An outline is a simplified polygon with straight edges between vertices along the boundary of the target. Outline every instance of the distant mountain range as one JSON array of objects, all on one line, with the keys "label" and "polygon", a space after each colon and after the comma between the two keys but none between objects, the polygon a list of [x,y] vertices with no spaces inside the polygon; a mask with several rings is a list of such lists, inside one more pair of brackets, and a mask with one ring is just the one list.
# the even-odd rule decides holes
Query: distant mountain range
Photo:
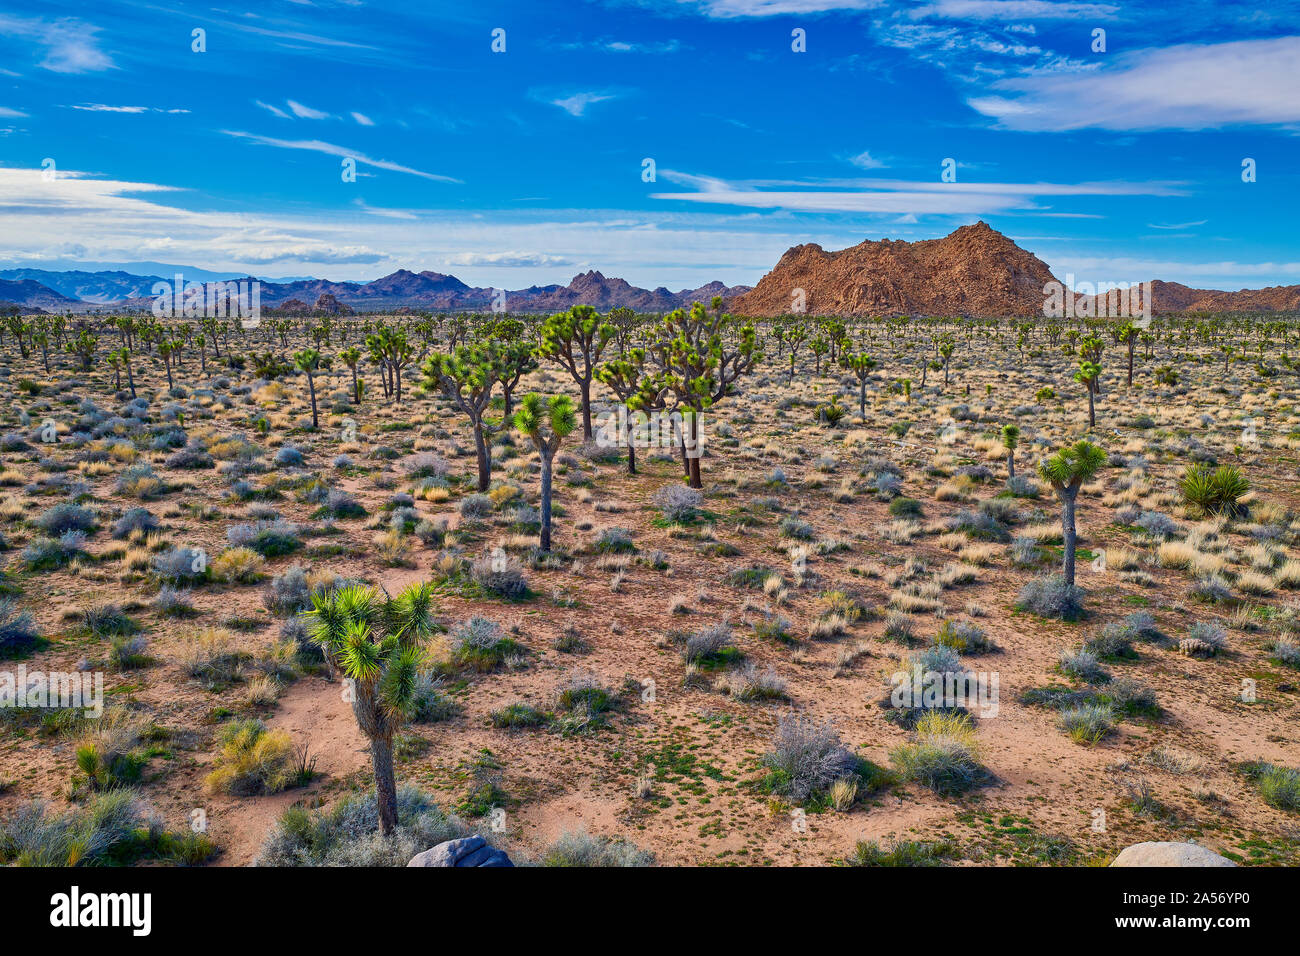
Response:
[{"label": "distant mountain range", "polygon": [[[273,308],[288,302],[313,303],[325,295],[357,310],[372,311],[401,307],[438,311],[489,310],[499,293],[494,289],[469,286],[454,276],[428,271],[417,273],[404,269],[365,283],[310,279],[287,282],[261,281],[261,305]],[[173,282],[172,276],[139,276],[120,271],[89,272],[13,269],[0,271],[0,301],[51,311],[83,311],[90,307],[149,308],[153,301],[152,288],[156,282]],[[673,292],[663,287],[651,290],[634,287],[621,278],[609,278],[594,270],[575,276],[568,285],[549,285],[505,292],[506,309],[515,312],[555,312],[578,304],[591,305],[603,311],[620,306],[643,312],[665,312],[700,301],[707,304],[715,294],[728,299],[748,291],[748,286],[727,287],[718,280],[696,289]]]},{"label": "distant mountain range", "polygon": [[[754,288],[712,282],[699,288],[673,292],[663,287],[647,290],[592,270],[576,276],[566,285],[537,286],[505,292],[505,307],[510,312],[550,313],[583,303],[604,311],[621,306],[645,313],[666,312],[721,295],[730,311],[743,315],[772,316],[802,311],[814,315],[958,315],[988,317],[1043,315],[1046,284],[1057,281],[1043,261],[982,221],[937,239],[912,242],[897,240],[867,241],[843,250],[827,251],[817,244],[794,245]],[[287,281],[260,280],[263,308],[285,307],[288,311],[380,311],[404,308],[434,311],[487,311],[499,296],[498,290],[470,286],[450,274],[402,269],[369,282],[337,282],[312,278]],[[151,308],[153,283],[173,280],[173,276],[137,275],[121,270],[96,271],[0,270],[0,308],[7,303],[48,311],[83,311],[94,307]],[[1177,283],[1151,280],[1152,313],[1192,311],[1300,311],[1300,285],[1233,292],[1196,289]]]}]

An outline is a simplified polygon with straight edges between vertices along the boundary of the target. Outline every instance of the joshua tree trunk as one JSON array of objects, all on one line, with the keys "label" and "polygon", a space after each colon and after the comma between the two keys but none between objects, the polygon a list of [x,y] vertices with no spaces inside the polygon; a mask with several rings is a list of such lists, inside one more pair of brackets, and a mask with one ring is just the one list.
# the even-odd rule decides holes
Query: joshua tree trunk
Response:
[{"label": "joshua tree trunk", "polygon": [[865,395],[866,389],[865,380],[860,382],[860,414],[865,423]]},{"label": "joshua tree trunk", "polygon": [[311,373],[307,373],[309,384],[309,390],[312,409],[313,429],[318,429],[318,411],[316,394],[314,386],[314,377]]},{"label": "joshua tree trunk", "polygon": [[541,474],[540,478],[541,488],[540,541],[540,547],[543,552],[549,552],[551,548],[552,490],[552,457],[544,451],[541,455]]},{"label": "joshua tree trunk", "polygon": [[1007,463],[1009,478],[1015,478],[1014,451],[1012,450],[1008,450],[1007,455]]},{"label": "joshua tree trunk", "polygon": [[625,427],[628,455],[627,471],[629,475],[633,475],[637,474],[636,467],[636,461],[634,441],[635,440],[634,427],[630,415],[628,415]]},{"label": "joshua tree trunk", "polygon": [[386,837],[392,835],[397,825],[397,805],[393,758],[393,750],[392,739],[381,736],[371,739],[371,752],[375,783],[377,805],[381,835]]},{"label": "joshua tree trunk", "polygon": [[1089,418],[1090,428],[1095,427],[1095,393],[1093,387],[1088,387],[1089,411]]},{"label": "joshua tree trunk", "polygon": [[1072,491],[1061,490],[1062,508],[1062,523],[1064,555],[1063,577],[1067,585],[1073,585],[1075,580],[1075,554],[1077,541],[1075,519],[1076,490]]},{"label": "joshua tree trunk", "polygon": [[592,438],[592,426],[590,405],[591,401],[591,386],[590,379],[580,381],[582,412],[583,434],[583,442],[590,442]]},{"label": "joshua tree trunk", "polygon": [[699,444],[698,416],[692,413],[690,424],[692,442],[688,459],[689,478],[688,485],[693,488],[702,489],[702,484],[700,465],[700,458],[701,450]]},{"label": "joshua tree trunk", "polygon": [[477,489],[479,493],[486,493],[489,489],[491,470],[491,452],[486,439],[481,421],[475,421],[473,427],[478,469],[478,478]]}]

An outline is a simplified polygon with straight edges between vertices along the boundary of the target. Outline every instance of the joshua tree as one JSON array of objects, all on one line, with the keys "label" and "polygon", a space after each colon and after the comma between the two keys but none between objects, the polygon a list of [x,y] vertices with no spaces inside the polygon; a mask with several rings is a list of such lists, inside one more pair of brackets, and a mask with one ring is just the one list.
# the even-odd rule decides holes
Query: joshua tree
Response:
[{"label": "joshua tree", "polygon": [[615,328],[607,322],[602,322],[594,307],[581,305],[551,316],[543,325],[538,355],[555,360],[568,371],[580,388],[584,442],[592,439],[590,393],[593,376],[604,350],[615,334]]},{"label": "joshua tree", "polygon": [[[726,327],[732,318],[715,309],[712,315],[696,302],[689,312],[679,309],[665,316],[663,322],[654,331],[646,355],[657,370],[649,385],[661,394],[671,394],[682,411],[683,427],[683,463],[690,487],[701,488],[699,415],[732,392],[735,382],[750,371],[761,358],[753,326],[748,324],[733,330]],[[685,430],[689,428],[693,453],[688,455]]]},{"label": "joshua tree", "polygon": [[1015,478],[1015,451],[1018,445],[1020,430],[1016,424],[1007,424],[1002,427],[1001,432],[1002,442],[1007,451],[1008,479]]},{"label": "joshua tree", "polygon": [[790,349],[790,364],[788,378],[788,384],[792,384],[797,353],[802,343],[806,341],[807,337],[807,330],[802,327],[797,326],[790,329],[785,336]]},{"label": "joshua tree", "polygon": [[825,336],[817,335],[810,340],[809,346],[815,357],[815,374],[820,374],[820,364],[822,356],[826,354],[830,347],[830,344]]},{"label": "joshua tree", "polygon": [[865,422],[865,401],[867,380],[878,364],[872,356],[864,352],[855,354],[842,353],[842,362],[845,367],[852,371],[859,381],[859,395],[860,413]]},{"label": "joshua tree", "polygon": [[1095,396],[1097,392],[1101,369],[1095,362],[1085,360],[1080,363],[1079,369],[1074,376],[1076,381],[1085,385],[1088,394],[1089,408],[1089,427],[1095,427]]},{"label": "joshua tree", "polygon": [[944,387],[947,388],[949,384],[949,374],[951,358],[955,347],[955,343],[951,334],[945,333],[941,339],[938,348],[938,352],[941,358],[941,364],[944,375]]},{"label": "joshua tree", "polygon": [[318,429],[318,411],[314,379],[315,374],[320,367],[321,355],[317,349],[309,348],[297,352],[294,357],[295,367],[306,374],[309,386],[309,391],[312,410],[312,429]]},{"label": "joshua tree", "polygon": [[1075,557],[1077,538],[1075,520],[1075,508],[1078,491],[1082,484],[1092,479],[1106,461],[1105,451],[1086,440],[1081,440],[1041,461],[1038,466],[1039,475],[1052,486],[1062,504],[1062,525],[1064,549],[1063,577],[1067,585],[1073,585],[1075,577]]},{"label": "joshua tree", "polygon": [[96,337],[89,330],[83,329],[76,337],[67,343],[66,348],[68,352],[77,356],[82,372],[90,372],[98,343]]},{"label": "joshua tree", "polygon": [[636,475],[635,435],[632,415],[662,408],[661,395],[645,375],[645,348],[632,348],[626,353],[626,357],[605,363],[596,370],[596,379],[610,389],[623,404],[626,411],[626,432],[624,436],[627,446],[627,474]]},{"label": "joshua tree", "polygon": [[501,377],[503,365],[496,347],[488,345],[460,345],[450,354],[432,353],[421,367],[423,379],[419,388],[425,392],[439,391],[469,418],[474,437],[478,469],[477,490],[482,493],[488,490],[491,478],[491,452],[487,439],[493,427],[484,419],[494,387]]},{"label": "joshua tree", "polygon": [[1115,336],[1117,343],[1125,345],[1127,350],[1127,385],[1131,387],[1133,383],[1134,362],[1136,345],[1139,339],[1139,331],[1131,322],[1127,322],[1116,331]]},{"label": "joshua tree", "polygon": [[514,416],[514,423],[517,430],[530,438],[537,449],[541,460],[540,487],[540,550],[549,553],[551,545],[552,490],[552,466],[554,457],[561,443],[576,428],[576,415],[569,396],[557,395],[544,402],[540,395],[533,393],[525,396]]},{"label": "joshua tree", "polygon": [[352,379],[354,404],[360,405],[362,398],[362,383],[358,376],[358,366],[362,356],[359,349],[350,346],[339,353],[339,360],[350,369]]},{"label": "joshua tree", "polygon": [[356,585],[312,593],[312,609],[303,613],[309,620],[309,635],[320,646],[328,662],[352,683],[350,696],[357,724],[370,743],[381,835],[390,836],[397,826],[397,805],[393,758],[393,739],[416,705],[419,679],[424,666],[426,639],[435,631],[432,584],[412,583],[394,599],[371,588]]}]

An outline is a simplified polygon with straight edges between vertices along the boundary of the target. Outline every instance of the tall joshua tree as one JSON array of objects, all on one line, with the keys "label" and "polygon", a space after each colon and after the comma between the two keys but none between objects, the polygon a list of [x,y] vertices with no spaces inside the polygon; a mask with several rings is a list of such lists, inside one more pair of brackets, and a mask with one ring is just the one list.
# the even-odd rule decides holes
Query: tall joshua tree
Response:
[{"label": "tall joshua tree", "polygon": [[551,546],[552,490],[552,468],[554,457],[564,438],[576,429],[576,415],[569,396],[557,395],[545,402],[539,394],[531,393],[522,399],[514,416],[514,423],[517,430],[531,439],[539,454],[541,461],[540,488],[540,550],[549,553]]},{"label": "tall joshua tree", "polygon": [[595,370],[607,345],[615,335],[615,327],[602,320],[593,306],[578,305],[550,317],[541,327],[541,343],[537,351],[543,357],[554,359],[568,371],[580,388],[582,409],[583,439],[589,442],[592,438],[591,413],[591,385]]},{"label": "tall joshua tree", "polygon": [[1008,479],[1015,478],[1015,451],[1018,445],[1020,430],[1016,424],[1007,424],[1002,427],[1001,432],[1002,443],[1007,452]]},{"label": "tall joshua tree", "polygon": [[318,429],[318,409],[314,379],[316,372],[320,369],[321,353],[313,347],[299,351],[294,355],[295,367],[301,371],[307,376],[312,413],[312,429]]},{"label": "tall joshua tree", "polygon": [[352,683],[350,698],[357,724],[370,743],[380,830],[385,837],[393,834],[397,824],[397,805],[393,755],[393,738],[414,711],[420,677],[425,665],[425,642],[435,630],[432,584],[413,583],[393,599],[369,587],[353,586],[312,594],[312,608],[303,614],[309,621],[309,635],[321,648],[328,662]]},{"label": "tall joshua tree", "polygon": [[1075,556],[1077,541],[1075,518],[1076,501],[1079,488],[1094,477],[1106,461],[1105,451],[1085,439],[1072,444],[1038,463],[1038,474],[1053,487],[1062,505],[1061,518],[1064,548],[1063,575],[1066,585],[1073,586],[1075,578]]}]

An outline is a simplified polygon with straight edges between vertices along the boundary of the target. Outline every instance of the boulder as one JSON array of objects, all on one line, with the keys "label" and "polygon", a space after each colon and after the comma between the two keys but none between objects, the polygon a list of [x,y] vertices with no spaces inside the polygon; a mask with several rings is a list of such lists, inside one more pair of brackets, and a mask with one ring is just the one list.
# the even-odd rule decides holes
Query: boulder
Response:
[{"label": "boulder", "polygon": [[1124,848],[1112,863],[1111,867],[1234,867],[1236,863],[1207,848],[1194,843],[1176,842],[1144,842]]},{"label": "boulder", "polygon": [[506,853],[489,845],[480,835],[475,834],[468,837],[444,842],[413,857],[407,864],[411,867],[514,867]]}]

